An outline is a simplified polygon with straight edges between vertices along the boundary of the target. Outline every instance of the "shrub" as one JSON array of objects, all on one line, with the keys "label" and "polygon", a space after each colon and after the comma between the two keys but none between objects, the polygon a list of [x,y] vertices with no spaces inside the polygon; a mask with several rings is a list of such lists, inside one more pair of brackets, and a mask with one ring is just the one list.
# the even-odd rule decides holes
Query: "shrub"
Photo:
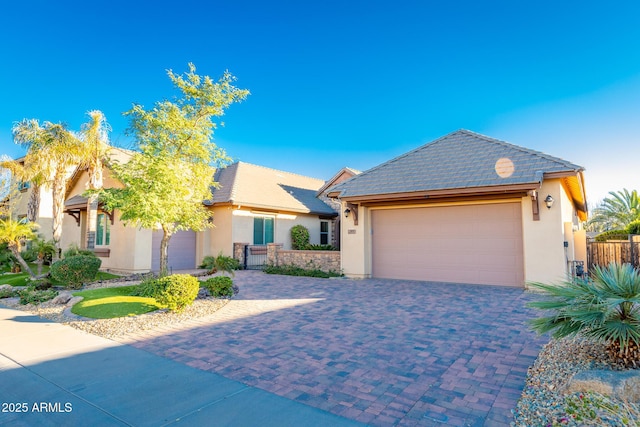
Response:
[{"label": "shrub", "polygon": [[212,296],[217,297],[223,297],[227,296],[230,297],[234,295],[233,287],[233,283],[231,278],[226,276],[216,276],[218,277],[213,277],[206,280],[203,285],[209,292]]},{"label": "shrub", "polygon": [[36,289],[33,285],[19,291],[18,290],[19,302],[23,305],[32,304],[36,305],[50,300],[57,296],[58,292],[52,289],[40,290]]},{"label": "shrub", "polygon": [[594,267],[590,281],[563,282],[559,286],[536,283],[529,285],[547,294],[552,298],[527,304],[538,309],[552,310],[552,316],[538,318],[531,321],[532,328],[540,333],[553,331],[553,337],[558,338],[580,334],[608,344],[608,351],[613,364],[629,368],[640,368],[640,272],[628,264],[610,263],[606,268]]},{"label": "shrub", "polygon": [[70,289],[80,289],[83,283],[93,280],[96,276],[101,265],[101,260],[94,256],[79,255],[72,256],[56,262],[51,267],[50,273],[53,279],[61,283],[66,287]]},{"label": "shrub", "polygon": [[296,225],[290,229],[292,244],[292,248],[295,250],[302,250],[306,248],[309,244],[309,238],[310,240],[309,232],[307,228],[301,225]]},{"label": "shrub", "polygon": [[626,230],[629,234],[640,235],[640,220],[637,220],[632,222],[627,226]]},{"label": "shrub", "polygon": [[601,242],[611,240],[628,240],[628,233],[623,230],[610,230],[599,234],[595,238],[595,240]]},{"label": "shrub", "polygon": [[95,253],[93,251],[86,249],[81,249],[76,245],[78,244],[71,244],[68,248],[68,249],[63,252],[63,257],[66,258],[82,255],[85,256],[89,256],[96,257]]},{"label": "shrub", "polygon": [[181,311],[188,305],[192,304],[198,294],[199,288],[199,282],[195,277],[185,274],[177,274],[155,279],[149,279],[140,284],[134,294],[138,296],[151,297],[164,306],[173,311]]},{"label": "shrub", "polygon": [[313,277],[320,278],[340,277],[343,275],[334,271],[327,272],[317,269],[306,269],[294,265],[272,266],[274,265],[265,267],[264,272],[268,274],[275,274],[297,276]]},{"label": "shrub", "polygon": [[5,298],[9,298],[13,297],[17,295],[17,292],[12,288],[3,288],[5,289],[0,289],[0,299]]},{"label": "shrub", "polygon": [[210,255],[204,257],[202,262],[199,268],[203,268],[207,269],[209,274],[212,274],[218,271],[226,273],[234,277],[234,271],[239,269],[240,267],[239,261],[229,256],[225,256],[221,251],[218,256],[215,257]]},{"label": "shrub", "polygon": [[307,250],[328,251],[336,251],[339,249],[329,244],[309,244],[304,248]]}]

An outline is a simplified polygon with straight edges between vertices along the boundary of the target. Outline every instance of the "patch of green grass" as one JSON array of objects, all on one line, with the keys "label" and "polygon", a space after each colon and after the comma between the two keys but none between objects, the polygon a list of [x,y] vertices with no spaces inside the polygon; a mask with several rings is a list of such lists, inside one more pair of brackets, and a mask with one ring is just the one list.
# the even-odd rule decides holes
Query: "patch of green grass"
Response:
[{"label": "patch of green grass", "polygon": [[85,299],[74,305],[71,310],[74,314],[89,318],[102,319],[121,317],[134,316],[154,311],[164,307],[153,298],[132,296],[132,294],[137,285],[120,287],[105,288],[76,292],[72,294],[75,296],[81,296]]},{"label": "patch of green grass", "polygon": [[26,282],[28,277],[29,277],[28,273],[11,273],[9,274],[4,274],[0,276],[0,284],[8,284],[12,286],[27,286]]}]

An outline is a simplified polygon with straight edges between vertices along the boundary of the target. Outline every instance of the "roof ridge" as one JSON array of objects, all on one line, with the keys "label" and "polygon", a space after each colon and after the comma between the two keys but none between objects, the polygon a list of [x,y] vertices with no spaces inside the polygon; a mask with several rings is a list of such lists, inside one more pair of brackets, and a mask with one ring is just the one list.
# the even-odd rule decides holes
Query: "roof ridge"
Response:
[{"label": "roof ridge", "polygon": [[318,178],[313,177],[292,172],[290,172],[261,165],[259,165],[238,160],[238,161],[233,164],[242,164],[247,166],[259,168],[268,170],[289,175],[309,179],[325,182],[325,180]]},{"label": "roof ridge", "polygon": [[562,164],[564,166],[576,170],[576,168],[580,170],[585,169],[580,166],[558,157],[539,151],[520,146],[506,141],[491,137],[475,132],[465,129],[461,129],[446,136],[456,133],[464,133],[484,140],[488,142],[497,143],[503,146],[523,152],[541,157],[547,160]]}]

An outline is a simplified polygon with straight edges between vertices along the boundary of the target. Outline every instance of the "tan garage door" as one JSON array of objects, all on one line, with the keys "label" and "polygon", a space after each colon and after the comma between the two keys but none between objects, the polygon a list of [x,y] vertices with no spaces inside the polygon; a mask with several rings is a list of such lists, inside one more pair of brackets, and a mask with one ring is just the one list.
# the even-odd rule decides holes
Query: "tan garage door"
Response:
[{"label": "tan garage door", "polygon": [[447,282],[519,286],[524,286],[521,206],[518,202],[459,206],[372,210],[372,268],[374,277]]}]

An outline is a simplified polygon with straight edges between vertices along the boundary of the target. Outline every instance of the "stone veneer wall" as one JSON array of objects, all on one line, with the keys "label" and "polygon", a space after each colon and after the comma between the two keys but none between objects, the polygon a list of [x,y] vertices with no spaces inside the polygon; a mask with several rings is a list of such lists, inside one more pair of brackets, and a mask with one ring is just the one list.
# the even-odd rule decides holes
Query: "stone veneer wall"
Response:
[{"label": "stone veneer wall", "polygon": [[[267,245],[267,258],[266,265],[276,265],[274,266],[292,265],[307,269],[316,269],[328,272],[341,272],[341,262],[340,251],[293,250],[282,250],[283,244],[271,243]],[[234,243],[234,258],[238,260],[242,265],[244,261],[244,249],[247,243]]]},{"label": "stone veneer wall", "polygon": [[267,252],[267,264],[272,265],[292,265],[307,269],[316,269],[328,272],[341,272],[341,260],[339,251],[294,250],[285,250],[281,249],[282,245],[278,244],[269,244]]}]

